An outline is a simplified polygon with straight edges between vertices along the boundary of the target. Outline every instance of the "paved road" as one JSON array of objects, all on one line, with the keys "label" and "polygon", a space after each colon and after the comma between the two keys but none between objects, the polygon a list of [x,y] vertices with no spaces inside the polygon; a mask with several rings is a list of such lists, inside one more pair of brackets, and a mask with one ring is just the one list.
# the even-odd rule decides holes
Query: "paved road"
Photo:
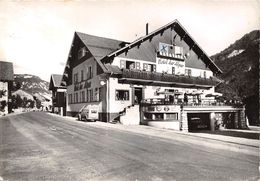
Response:
[{"label": "paved road", "polygon": [[167,139],[128,132],[124,132],[106,127],[98,126],[94,123],[83,123],[66,119],[49,114],[40,112],[33,112],[1,118],[0,119],[0,180],[134,180],[244,180],[257,180],[258,176],[258,157],[253,155],[217,149],[181,141],[176,138],[181,135],[176,134],[172,139]]}]

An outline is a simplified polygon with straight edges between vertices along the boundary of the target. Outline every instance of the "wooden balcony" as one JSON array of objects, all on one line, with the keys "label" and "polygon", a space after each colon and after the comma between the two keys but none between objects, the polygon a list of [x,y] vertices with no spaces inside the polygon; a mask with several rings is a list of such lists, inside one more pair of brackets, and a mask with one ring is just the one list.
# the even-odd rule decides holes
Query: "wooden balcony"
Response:
[{"label": "wooden balcony", "polygon": [[124,83],[141,84],[145,85],[166,86],[174,87],[193,88],[201,88],[208,89],[217,84],[218,83],[217,79],[213,78],[207,79],[208,78],[193,77],[181,75],[164,74],[162,73],[144,71],[136,70],[122,69],[122,74],[120,78],[119,77],[119,82]]}]

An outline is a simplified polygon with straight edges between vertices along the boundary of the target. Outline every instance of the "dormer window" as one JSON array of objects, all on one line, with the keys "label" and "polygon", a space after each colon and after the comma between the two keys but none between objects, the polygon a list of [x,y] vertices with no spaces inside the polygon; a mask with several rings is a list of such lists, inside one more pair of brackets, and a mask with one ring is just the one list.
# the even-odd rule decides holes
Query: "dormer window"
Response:
[{"label": "dormer window", "polygon": [[82,47],[78,52],[78,59],[79,59],[85,56],[87,51],[86,48],[87,47]]}]

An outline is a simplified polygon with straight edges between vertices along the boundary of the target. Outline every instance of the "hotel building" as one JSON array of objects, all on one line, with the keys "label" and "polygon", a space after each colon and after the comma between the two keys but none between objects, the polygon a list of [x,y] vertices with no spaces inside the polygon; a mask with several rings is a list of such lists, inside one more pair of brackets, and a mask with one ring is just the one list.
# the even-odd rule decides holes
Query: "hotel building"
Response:
[{"label": "hotel building", "polygon": [[108,122],[112,122],[117,121],[126,125],[134,125],[143,124],[165,128],[187,131],[191,131],[200,129],[213,130],[223,127],[230,128],[246,128],[245,122],[244,109],[242,106],[229,105],[216,99],[220,94],[215,92],[215,87],[222,82],[214,76],[223,73],[177,20],[176,20],[148,34],[148,25],[146,35],[132,42],[127,42],[75,32],[68,58],[62,78],[61,85],[67,87],[66,109],[67,115],[76,116],[81,108],[85,106],[90,110],[98,111],[98,120]]}]

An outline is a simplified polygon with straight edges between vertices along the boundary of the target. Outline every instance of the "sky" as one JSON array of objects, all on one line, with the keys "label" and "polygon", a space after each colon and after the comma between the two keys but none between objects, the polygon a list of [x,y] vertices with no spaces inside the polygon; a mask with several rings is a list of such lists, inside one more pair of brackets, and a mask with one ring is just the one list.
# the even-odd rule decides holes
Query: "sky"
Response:
[{"label": "sky", "polygon": [[99,36],[131,42],[140,37],[145,35],[145,24],[149,22],[149,32],[153,31],[177,19],[194,39],[208,55],[212,55],[223,50],[247,33],[260,28],[260,0],[144,0],[140,1],[136,0],[77,0],[73,1],[65,0],[58,0],[54,1],[42,0],[37,1],[29,0],[16,0],[10,1],[0,0],[0,61],[6,61],[13,62],[14,66],[14,72],[19,74],[24,73],[36,75],[49,82],[51,74],[63,74],[64,67],[67,60],[74,33],[76,31]]}]

